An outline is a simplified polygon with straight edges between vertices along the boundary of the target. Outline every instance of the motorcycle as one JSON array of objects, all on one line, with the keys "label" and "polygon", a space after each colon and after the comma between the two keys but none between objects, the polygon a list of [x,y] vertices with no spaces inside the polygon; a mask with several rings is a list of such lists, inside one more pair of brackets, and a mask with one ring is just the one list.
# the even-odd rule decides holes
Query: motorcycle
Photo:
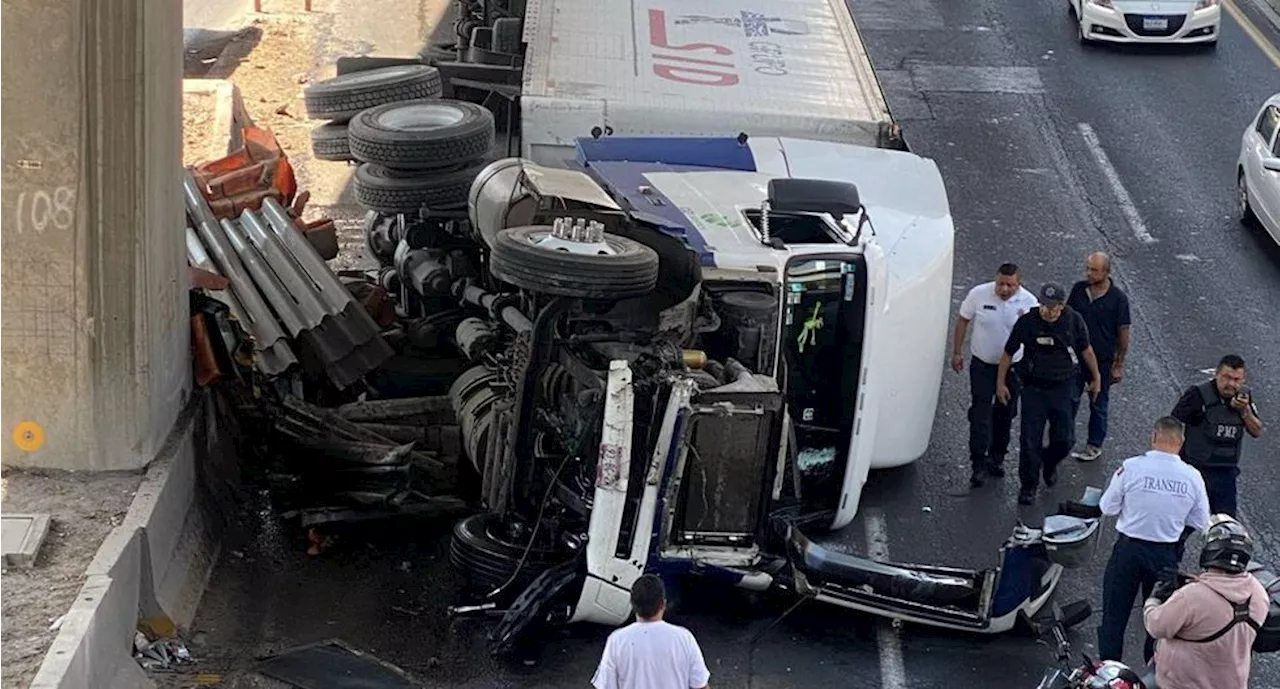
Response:
[{"label": "motorcycle", "polygon": [[1066,630],[1088,619],[1092,614],[1092,608],[1086,600],[1064,606],[1052,605],[1046,616],[1030,622],[1043,643],[1049,643],[1045,638],[1051,638],[1058,666],[1046,670],[1036,689],[1159,689],[1156,680],[1154,663],[1137,671],[1118,661],[1097,661],[1082,653],[1083,664],[1074,667],[1071,660],[1072,656],[1070,643],[1066,636]]}]

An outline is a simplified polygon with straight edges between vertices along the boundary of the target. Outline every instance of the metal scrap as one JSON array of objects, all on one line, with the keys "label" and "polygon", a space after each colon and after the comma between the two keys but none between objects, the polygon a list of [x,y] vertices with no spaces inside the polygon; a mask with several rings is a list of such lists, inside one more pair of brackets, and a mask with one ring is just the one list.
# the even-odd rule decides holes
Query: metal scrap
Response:
[{"label": "metal scrap", "polygon": [[[464,508],[464,502],[445,493],[456,481],[456,457],[418,447],[431,435],[423,428],[399,428],[395,435],[407,437],[408,442],[379,433],[386,424],[363,424],[343,417],[338,410],[321,407],[292,396],[285,396],[274,413],[273,428],[284,447],[280,457],[284,466],[273,472],[273,483],[291,498],[287,514],[307,527],[334,522],[349,522],[398,516],[454,512]],[[436,432],[437,448],[440,435]]]},{"label": "metal scrap", "polygon": [[147,641],[144,635],[138,633],[135,639],[135,659],[143,669],[154,671],[170,671],[174,665],[189,663],[195,662],[185,644],[176,638],[167,638],[154,641]]},{"label": "metal scrap", "polygon": [[194,229],[187,232],[188,260],[199,269],[227,277],[231,287],[214,296],[226,302],[255,343],[255,366],[265,374],[273,377],[300,363],[310,351],[336,388],[345,389],[395,354],[381,335],[381,328],[332,271],[311,243],[304,237],[283,207],[271,197],[262,201],[261,210],[243,209],[238,219],[224,218],[218,222],[191,171],[184,173],[184,196]]}]

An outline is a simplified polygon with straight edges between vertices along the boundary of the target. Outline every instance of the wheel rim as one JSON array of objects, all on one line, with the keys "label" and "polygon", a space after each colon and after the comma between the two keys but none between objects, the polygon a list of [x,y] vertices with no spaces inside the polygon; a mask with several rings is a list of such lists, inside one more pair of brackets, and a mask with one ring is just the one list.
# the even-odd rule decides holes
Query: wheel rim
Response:
[{"label": "wheel rim", "polygon": [[416,104],[392,108],[376,115],[376,122],[388,128],[398,130],[430,130],[451,126],[463,120],[465,114],[458,109],[437,104]]},{"label": "wheel rim", "polygon": [[529,233],[524,239],[541,250],[584,255],[611,256],[622,254],[625,250],[621,243],[607,235],[603,235],[597,242],[587,238],[579,239],[574,239],[568,236],[557,236],[552,229]]},{"label": "wheel rim", "polygon": [[1238,178],[1238,195],[1239,213],[1242,218],[1247,217],[1249,210],[1249,200],[1247,188],[1243,173]]},{"label": "wheel rim", "polygon": [[417,71],[418,65],[402,65],[358,72],[342,75],[341,82],[349,84],[357,84],[375,81],[380,81],[388,77],[412,74]]}]

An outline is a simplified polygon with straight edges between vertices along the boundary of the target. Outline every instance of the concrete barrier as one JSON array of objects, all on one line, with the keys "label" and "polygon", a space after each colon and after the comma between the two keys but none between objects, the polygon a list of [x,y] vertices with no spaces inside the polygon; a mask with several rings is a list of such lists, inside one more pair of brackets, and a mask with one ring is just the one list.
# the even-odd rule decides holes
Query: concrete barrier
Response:
[{"label": "concrete barrier", "polygon": [[86,579],[31,685],[31,689],[154,689],[155,684],[132,658],[135,631],[143,624],[167,636],[190,625],[218,553],[221,515],[209,477],[226,476],[224,469],[235,466],[234,443],[217,421],[217,399],[209,390],[200,389],[180,416],[157,458],[151,463],[122,524],[109,534],[86,571]]}]

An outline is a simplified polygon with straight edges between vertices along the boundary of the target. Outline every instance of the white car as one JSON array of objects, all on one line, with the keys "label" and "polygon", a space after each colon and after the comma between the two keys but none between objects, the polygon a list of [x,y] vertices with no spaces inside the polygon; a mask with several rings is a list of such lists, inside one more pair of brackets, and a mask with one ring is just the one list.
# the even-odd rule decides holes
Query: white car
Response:
[{"label": "white car", "polygon": [[1095,42],[1200,44],[1211,48],[1217,44],[1221,20],[1220,0],[1067,0],[1077,22],[1077,36],[1082,44]]},{"label": "white car", "polygon": [[1243,134],[1237,168],[1238,199],[1241,221],[1246,224],[1257,223],[1280,243],[1280,134],[1280,92],[1268,99]]}]

